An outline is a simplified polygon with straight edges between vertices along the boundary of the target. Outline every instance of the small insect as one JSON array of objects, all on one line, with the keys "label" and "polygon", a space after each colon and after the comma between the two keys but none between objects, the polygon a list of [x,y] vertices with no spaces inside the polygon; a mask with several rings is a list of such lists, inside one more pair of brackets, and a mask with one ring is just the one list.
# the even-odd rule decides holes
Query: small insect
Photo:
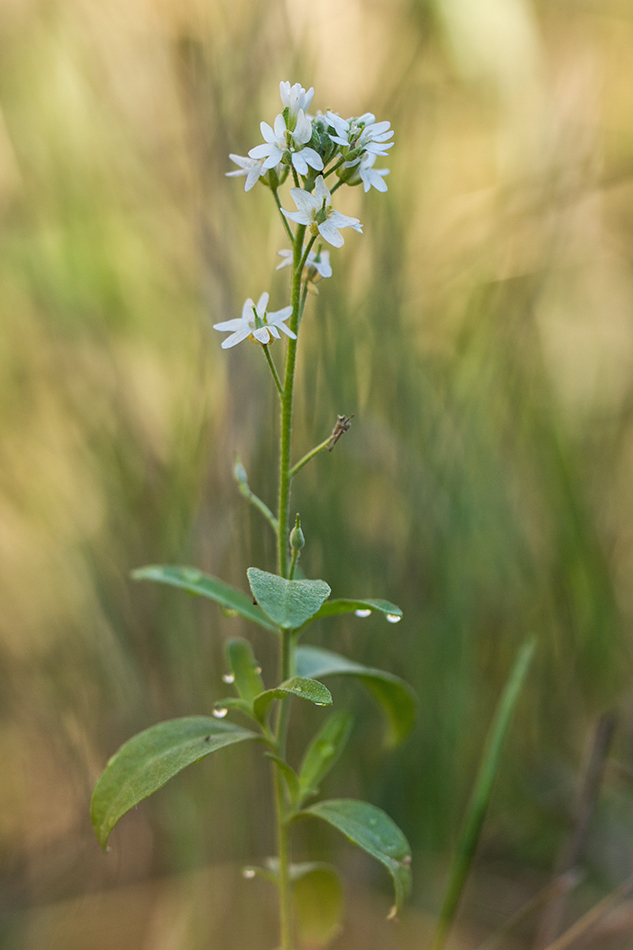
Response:
[{"label": "small insect", "polygon": [[206,742],[210,741],[211,735],[209,734],[204,737],[204,741]]}]

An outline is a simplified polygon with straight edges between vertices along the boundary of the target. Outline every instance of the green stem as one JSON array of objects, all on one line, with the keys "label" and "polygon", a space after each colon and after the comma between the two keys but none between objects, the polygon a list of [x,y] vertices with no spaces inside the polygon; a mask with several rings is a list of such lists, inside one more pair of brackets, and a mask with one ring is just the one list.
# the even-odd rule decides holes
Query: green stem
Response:
[{"label": "green stem", "polygon": [[344,164],[345,160],[347,160],[343,156],[337,163],[328,170],[323,173],[323,178],[327,177],[333,173]]},{"label": "green stem", "polygon": [[299,551],[293,551],[290,568],[289,575],[289,579],[293,579],[299,555]]},{"label": "green stem", "polygon": [[294,244],[294,236],[291,229],[287,219],[283,213],[281,203],[279,198],[277,189],[272,189],[273,196],[281,217],[283,224],[292,244]]},{"label": "green stem", "polygon": [[[292,903],[292,887],[290,877],[290,849],[288,820],[289,816],[284,779],[280,769],[273,762],[277,833],[278,857],[281,950],[293,950]],[[285,760],[285,752],[288,724],[290,698],[286,697],[279,705],[275,733],[277,752],[278,757]],[[281,641],[279,683],[289,679],[293,670],[293,646],[292,633],[287,630],[281,630]]]},{"label": "green stem", "polygon": [[289,474],[291,479],[316,455],[323,450],[329,447],[331,440],[331,436],[330,436],[310,451],[298,462],[292,467]]},{"label": "green stem", "polygon": [[278,391],[281,398],[283,399],[283,388],[276,368],[269,351],[268,344],[262,344],[262,346],[264,353],[272,374]]},{"label": "green stem", "polygon": [[[279,495],[278,522],[278,572],[283,578],[288,578],[288,550],[290,483],[290,458],[294,378],[296,361],[297,339],[289,339],[287,349],[285,373],[282,400],[280,444]],[[293,270],[291,300],[293,310],[288,326],[296,335],[301,315],[301,278],[303,266],[302,261],[303,242],[305,234],[305,225],[300,225],[297,230],[293,247]]]}]

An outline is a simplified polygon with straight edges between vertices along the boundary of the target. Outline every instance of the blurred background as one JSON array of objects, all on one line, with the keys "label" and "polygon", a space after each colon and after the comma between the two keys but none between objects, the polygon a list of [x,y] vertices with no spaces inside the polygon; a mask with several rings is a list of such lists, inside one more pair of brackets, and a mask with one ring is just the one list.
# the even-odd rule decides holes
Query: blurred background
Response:
[{"label": "blurred background", "polygon": [[[633,0],[184,0],[4,0],[0,7],[0,619],[0,946],[5,950],[187,950],[275,946],[275,898],[264,881],[242,881],[240,867],[273,851],[268,771],[256,751],[236,746],[186,771],[120,823],[104,856],[90,828],[88,802],[95,779],[120,742],[161,718],[207,712],[223,692],[223,641],[247,632],[270,679],[275,652],[264,636],[181,592],[131,582],[129,570],[147,563],[191,563],[244,588],[247,565],[274,569],[273,539],[235,489],[230,468],[238,450],[255,491],[273,505],[276,407],[267,367],[253,346],[224,352],[212,324],[239,315],[244,298],[270,290],[274,310],[288,303],[287,271],[273,272],[285,236],[267,189],[227,178],[230,151],[244,156],[279,110],[279,80],[315,85],[314,108],[390,120],[396,132],[386,195],[343,189],[338,206],[364,223],[333,256],[334,275],[309,302],[302,340],[295,433],[296,458],[329,434],[337,413],[354,414],[353,427],[333,452],[320,455],[296,480],[293,502],[308,537],[302,567],[329,582],[336,596],[383,596],[401,605],[406,619],[398,626],[346,616],[315,627],[315,643],[407,677],[420,697],[419,724],[401,749],[383,749],[380,716],[361,691],[337,683],[335,695],[359,713],[347,756],[323,786],[328,797],[364,797],[391,813],[414,849],[415,891],[398,928],[384,921],[391,899],[384,869],[332,835],[311,842],[344,867],[348,900],[346,929],[335,948],[421,948],[429,932],[492,713],[520,643],[537,636],[538,652],[513,723],[452,946],[475,948],[552,879],[575,828],[582,878],[563,910],[567,923],[614,889],[633,871],[633,718],[631,651],[633,532]],[[586,945],[633,947],[633,907],[623,900]],[[543,923],[535,911],[507,945],[531,948]],[[296,733],[318,726],[318,710],[301,711]]]}]

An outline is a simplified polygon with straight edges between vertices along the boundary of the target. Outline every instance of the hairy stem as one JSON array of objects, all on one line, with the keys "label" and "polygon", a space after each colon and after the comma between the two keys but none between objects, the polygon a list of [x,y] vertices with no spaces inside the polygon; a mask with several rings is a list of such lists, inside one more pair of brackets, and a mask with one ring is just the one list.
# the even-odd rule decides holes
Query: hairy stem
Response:
[{"label": "hairy stem", "polygon": [[279,198],[277,189],[272,189],[273,196],[281,217],[283,224],[291,242],[293,245],[295,239],[290,226],[287,219],[283,213],[281,203]]},{"label": "hairy stem", "polygon": [[310,451],[298,462],[290,469],[290,478],[292,478],[314,457],[319,453],[330,446],[332,437],[330,436]]},{"label": "hairy stem", "polygon": [[[278,573],[283,577],[288,577],[288,539],[290,488],[290,458],[294,376],[296,361],[297,339],[288,339],[285,374],[282,400],[280,446],[278,531]],[[301,315],[301,286],[303,241],[305,234],[305,226],[299,225],[293,247],[293,270],[291,300],[293,311],[289,321],[289,327],[296,335]]]},{"label": "hairy stem", "polygon": [[266,359],[271,370],[276,387],[281,398],[283,399],[283,388],[276,368],[269,351],[268,344],[264,344],[262,348],[263,348]]}]

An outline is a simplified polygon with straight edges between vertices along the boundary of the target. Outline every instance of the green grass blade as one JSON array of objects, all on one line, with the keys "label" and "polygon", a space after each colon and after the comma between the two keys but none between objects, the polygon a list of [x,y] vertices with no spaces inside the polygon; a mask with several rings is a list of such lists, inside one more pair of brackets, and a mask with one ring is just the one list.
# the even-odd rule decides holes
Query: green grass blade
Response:
[{"label": "green grass blade", "polygon": [[443,950],[460,901],[479,838],[491,796],[494,781],[498,768],[504,741],[534,653],[535,641],[527,641],[521,648],[513,666],[494,716],[488,735],[477,779],[466,816],[462,834],[451,868],[432,945],[432,950]]}]

